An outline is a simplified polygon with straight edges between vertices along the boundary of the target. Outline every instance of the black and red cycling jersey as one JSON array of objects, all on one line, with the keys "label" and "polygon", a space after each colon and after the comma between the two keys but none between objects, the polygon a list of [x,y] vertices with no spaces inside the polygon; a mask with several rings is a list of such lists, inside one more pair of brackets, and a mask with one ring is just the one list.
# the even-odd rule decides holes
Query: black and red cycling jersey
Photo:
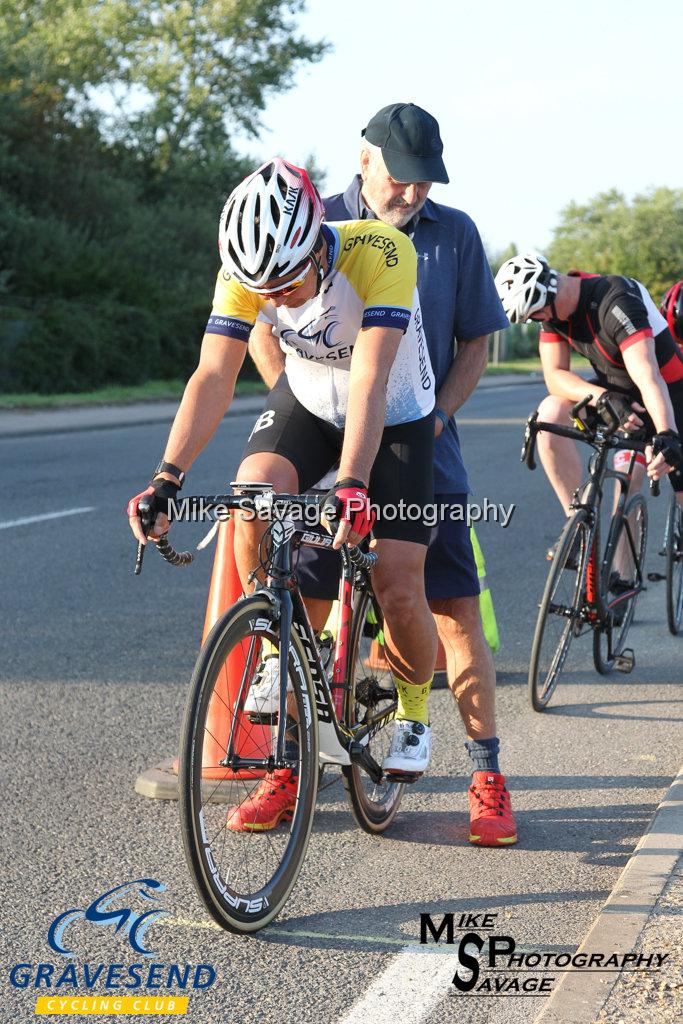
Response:
[{"label": "black and red cycling jersey", "polygon": [[568,342],[574,349],[590,361],[596,373],[598,383],[606,388],[636,393],[637,389],[624,364],[623,353],[629,346],[643,339],[653,338],[657,361],[663,378],[670,385],[683,379],[683,357],[668,329],[667,323],[642,283],[626,277],[585,274],[579,271],[571,271],[569,275],[581,277],[579,300],[575,311],[567,321],[551,320],[542,324],[539,342],[544,343]]}]

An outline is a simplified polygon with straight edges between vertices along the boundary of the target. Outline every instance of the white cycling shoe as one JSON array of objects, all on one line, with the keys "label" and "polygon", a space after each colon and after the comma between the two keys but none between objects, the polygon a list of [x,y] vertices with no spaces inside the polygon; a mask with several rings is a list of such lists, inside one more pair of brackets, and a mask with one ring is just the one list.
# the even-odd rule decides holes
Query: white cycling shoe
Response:
[{"label": "white cycling shoe", "polygon": [[[279,710],[279,659],[277,654],[267,656],[262,660],[256,679],[252,684],[245,700],[244,710],[246,714],[267,715],[276,715]],[[288,677],[287,686],[287,692],[293,692],[293,686]]]},{"label": "white cycling shoe", "polygon": [[421,775],[427,768],[430,762],[432,738],[432,728],[420,722],[399,719],[396,723],[388,755],[383,762],[383,769],[387,774],[408,775]]}]

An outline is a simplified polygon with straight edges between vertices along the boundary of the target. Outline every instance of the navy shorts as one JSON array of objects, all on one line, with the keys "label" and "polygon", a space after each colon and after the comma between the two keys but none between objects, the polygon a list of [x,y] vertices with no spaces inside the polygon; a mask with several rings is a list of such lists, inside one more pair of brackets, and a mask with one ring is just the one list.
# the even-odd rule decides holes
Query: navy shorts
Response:
[{"label": "navy shorts", "polygon": [[[425,589],[428,600],[478,596],[480,592],[478,576],[466,519],[468,495],[464,494],[442,494],[434,496],[434,504],[448,506],[445,517],[432,529],[426,557],[425,570]],[[301,592],[305,597],[332,600],[337,597],[341,560],[337,553],[309,547],[301,547],[297,569]]]}]

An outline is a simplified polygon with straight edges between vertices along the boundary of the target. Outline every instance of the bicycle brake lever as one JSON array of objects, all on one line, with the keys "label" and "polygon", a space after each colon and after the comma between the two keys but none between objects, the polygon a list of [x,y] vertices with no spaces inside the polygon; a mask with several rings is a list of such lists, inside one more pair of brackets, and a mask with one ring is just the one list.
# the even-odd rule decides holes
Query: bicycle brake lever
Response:
[{"label": "bicycle brake lever", "polygon": [[538,418],[538,409],[528,417],[525,428],[524,440],[521,453],[520,460],[532,471],[536,469],[535,453],[536,439],[536,432],[535,425]]},{"label": "bicycle brake lever", "polygon": [[[141,526],[145,537],[147,537],[153,525],[153,508],[148,497],[142,497],[138,504],[138,511],[141,522]],[[147,546],[138,540],[134,571],[134,575],[140,575],[144,556],[145,548]]]}]

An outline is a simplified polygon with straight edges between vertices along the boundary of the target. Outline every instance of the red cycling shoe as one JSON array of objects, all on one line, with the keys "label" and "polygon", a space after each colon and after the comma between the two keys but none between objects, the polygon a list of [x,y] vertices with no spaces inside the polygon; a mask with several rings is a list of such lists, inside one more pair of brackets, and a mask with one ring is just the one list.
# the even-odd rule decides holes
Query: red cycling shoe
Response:
[{"label": "red cycling shoe", "polygon": [[238,805],[230,808],[227,815],[227,828],[236,831],[264,831],[274,829],[282,820],[291,821],[296,803],[298,786],[298,777],[294,776],[291,769],[283,768],[266,775],[249,796]]},{"label": "red cycling shoe", "polygon": [[470,828],[469,841],[474,844],[486,846],[513,845],[517,840],[516,827],[511,808],[510,796],[505,786],[505,777],[501,774],[488,771],[478,771],[473,773],[471,786],[468,791],[468,797],[470,816]]}]

